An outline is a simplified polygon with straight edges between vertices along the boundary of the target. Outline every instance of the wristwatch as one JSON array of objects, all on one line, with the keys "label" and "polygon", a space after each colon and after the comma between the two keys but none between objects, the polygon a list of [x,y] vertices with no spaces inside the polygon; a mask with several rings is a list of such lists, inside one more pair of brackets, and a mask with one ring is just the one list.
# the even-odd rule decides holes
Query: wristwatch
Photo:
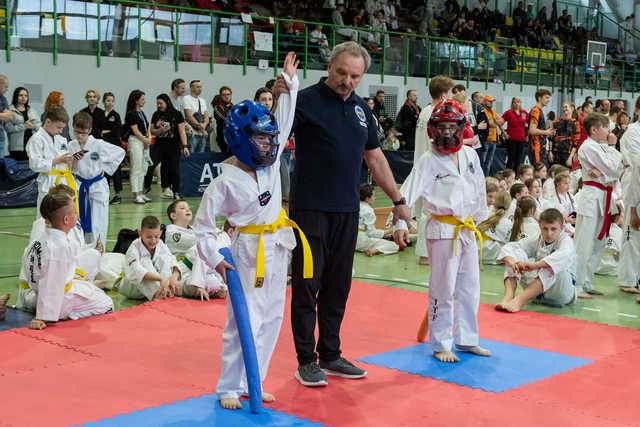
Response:
[{"label": "wristwatch", "polygon": [[406,201],[405,197],[403,197],[397,201],[393,201],[393,205],[395,206],[406,205]]}]

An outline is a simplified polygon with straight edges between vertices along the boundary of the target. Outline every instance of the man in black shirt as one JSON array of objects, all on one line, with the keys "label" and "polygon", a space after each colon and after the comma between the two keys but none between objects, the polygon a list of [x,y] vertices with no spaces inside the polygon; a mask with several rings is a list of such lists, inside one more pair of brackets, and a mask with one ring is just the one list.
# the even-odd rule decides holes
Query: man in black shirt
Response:
[{"label": "man in black shirt", "polygon": [[421,111],[420,107],[417,104],[417,95],[415,90],[411,89],[407,92],[407,98],[396,118],[395,128],[402,133],[402,140],[406,142],[402,150],[410,151],[414,151],[415,147],[415,134],[417,122]]},{"label": "man in black shirt", "polygon": [[[362,162],[364,158],[375,181],[394,203],[394,219],[410,219],[410,211],[398,190],[389,166],[380,148],[374,119],[368,106],[354,91],[370,64],[370,57],[364,48],[353,41],[337,45],[333,50],[328,67],[328,76],[316,84],[299,92],[293,129],[296,135],[296,166],[292,182],[290,216],[305,232],[313,253],[314,279],[303,279],[303,259],[300,242],[293,253],[291,319],[299,367],[294,376],[305,386],[327,385],[325,374],[351,378],[363,378],[367,373],[341,356],[339,333],[351,284],[353,260],[358,229],[359,205],[359,187]],[[319,332],[317,347],[315,342],[316,306]]]},{"label": "man in black shirt", "polygon": [[374,100],[374,107],[373,112],[378,120],[378,121],[386,133],[387,130],[392,127],[393,123],[391,121],[387,116],[384,103],[385,95],[384,90],[377,90]]}]

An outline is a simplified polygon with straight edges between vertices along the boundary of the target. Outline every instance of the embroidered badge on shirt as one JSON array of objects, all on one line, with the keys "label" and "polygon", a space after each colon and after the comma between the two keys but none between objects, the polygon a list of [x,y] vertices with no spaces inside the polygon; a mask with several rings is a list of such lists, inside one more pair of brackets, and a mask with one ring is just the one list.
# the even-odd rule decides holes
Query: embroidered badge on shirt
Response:
[{"label": "embroidered badge on shirt", "polygon": [[265,192],[259,195],[259,200],[260,206],[264,206],[268,204],[271,198],[271,193],[268,191]]},{"label": "embroidered badge on shirt", "polygon": [[435,181],[437,181],[443,179],[450,176],[450,174],[448,174],[442,175],[438,174],[434,177]]},{"label": "embroidered badge on shirt", "polygon": [[470,162],[469,165],[469,169],[472,174],[476,173],[475,172],[475,170],[472,162]]},{"label": "embroidered badge on shirt", "polygon": [[62,143],[60,147],[61,147],[61,150],[65,150],[65,152],[68,148],[66,144],[64,143]]},{"label": "embroidered badge on shirt", "polygon": [[359,105],[357,105],[354,107],[356,115],[361,122],[365,122],[366,120],[365,112],[364,111]]},{"label": "embroidered badge on shirt", "polygon": [[180,241],[181,237],[181,233],[174,233],[172,237],[172,238],[176,243]]},{"label": "embroidered badge on shirt", "polygon": [[98,152],[91,152],[90,157],[90,159],[95,161],[99,160],[100,157]]}]

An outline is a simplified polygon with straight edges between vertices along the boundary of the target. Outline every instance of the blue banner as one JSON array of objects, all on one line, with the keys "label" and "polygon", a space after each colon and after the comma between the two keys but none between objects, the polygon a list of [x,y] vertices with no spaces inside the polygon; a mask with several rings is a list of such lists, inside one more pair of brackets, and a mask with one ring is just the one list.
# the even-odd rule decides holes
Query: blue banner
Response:
[{"label": "blue banner", "polygon": [[180,167],[180,195],[183,197],[201,197],[211,181],[219,174],[219,164],[232,155],[229,153],[207,152],[205,153],[192,153],[189,157],[181,156]]}]

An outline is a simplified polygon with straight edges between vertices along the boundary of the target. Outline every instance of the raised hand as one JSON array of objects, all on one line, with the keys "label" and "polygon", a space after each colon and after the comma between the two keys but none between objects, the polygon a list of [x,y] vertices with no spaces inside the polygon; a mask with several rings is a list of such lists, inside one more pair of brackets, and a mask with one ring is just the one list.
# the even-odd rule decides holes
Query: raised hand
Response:
[{"label": "raised hand", "polygon": [[299,62],[296,58],[295,53],[291,51],[286,55],[284,62],[283,70],[291,79],[295,76]]}]

